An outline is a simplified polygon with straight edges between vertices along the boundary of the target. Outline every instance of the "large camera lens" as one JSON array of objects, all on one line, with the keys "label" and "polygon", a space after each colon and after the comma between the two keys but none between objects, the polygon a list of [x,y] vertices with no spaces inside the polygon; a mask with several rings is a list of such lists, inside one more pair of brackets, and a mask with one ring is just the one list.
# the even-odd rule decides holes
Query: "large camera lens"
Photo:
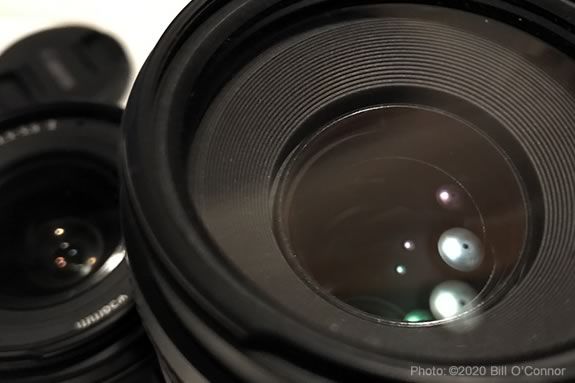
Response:
[{"label": "large camera lens", "polygon": [[120,110],[92,105],[67,104],[25,110],[0,119],[0,265],[0,381],[12,383],[61,382],[135,382],[146,376],[149,381],[160,381],[152,359],[152,350],[143,334],[138,317],[132,307],[132,294],[119,219],[119,191],[116,164],[118,154]]},{"label": "large camera lens", "polygon": [[181,13],[153,52],[136,83],[126,111],[123,162],[125,240],[141,298],[138,303],[169,378],[175,382],[195,382],[200,374],[210,381],[391,381],[458,382],[473,374],[475,380],[568,381],[575,379],[575,328],[565,320],[575,314],[575,264],[572,260],[575,247],[575,60],[574,7],[567,2],[489,0],[418,2],[322,0],[213,2],[197,0]]}]

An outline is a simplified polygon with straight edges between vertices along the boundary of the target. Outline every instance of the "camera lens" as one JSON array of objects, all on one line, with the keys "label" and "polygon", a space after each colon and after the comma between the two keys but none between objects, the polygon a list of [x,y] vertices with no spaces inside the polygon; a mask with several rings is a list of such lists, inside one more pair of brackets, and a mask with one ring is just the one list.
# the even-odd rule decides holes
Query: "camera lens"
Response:
[{"label": "camera lens", "polygon": [[[361,310],[392,321],[404,321],[412,312],[428,311],[445,304],[431,293],[445,281],[456,280],[467,287],[463,296],[453,291],[458,308],[445,308],[454,315],[436,315],[435,319],[444,319],[472,308],[467,304],[479,305],[490,289],[494,274],[498,274],[497,281],[502,282],[504,269],[518,263],[525,245],[528,214],[520,179],[501,149],[480,132],[449,115],[414,107],[396,106],[359,111],[336,121],[299,146],[286,163],[280,188],[277,217],[277,231],[285,250],[322,290]],[[505,230],[507,236],[498,235]]]},{"label": "camera lens", "polygon": [[152,358],[153,352],[144,335],[138,317],[132,307],[132,289],[129,282],[119,215],[119,191],[116,164],[118,154],[120,110],[88,104],[63,104],[26,109],[0,119],[0,290],[0,381],[9,383],[72,382],[133,382],[145,375],[148,381],[161,381]]},{"label": "camera lens", "polygon": [[174,382],[196,381],[200,375],[211,381],[390,381],[459,382],[463,376],[430,374],[426,371],[447,371],[450,366],[478,366],[477,381],[525,379],[511,375],[518,363],[553,375],[533,377],[542,381],[573,381],[575,328],[564,321],[573,315],[575,226],[575,133],[575,60],[574,8],[566,3],[493,1],[391,2],[329,0],[198,2],[191,3],[173,23],[151,55],[132,92],[124,121],[123,181],[123,220],[130,260],[141,299],[137,303],[169,377]]},{"label": "camera lens", "polygon": [[9,171],[0,183],[1,209],[3,213],[0,219],[0,250],[5,258],[0,280],[0,294],[12,298],[21,304],[27,301],[37,305],[43,296],[57,295],[64,292],[66,299],[70,299],[76,285],[90,282],[106,262],[121,247],[117,183],[113,168],[97,161],[70,156],[60,158],[54,157],[36,158]]}]

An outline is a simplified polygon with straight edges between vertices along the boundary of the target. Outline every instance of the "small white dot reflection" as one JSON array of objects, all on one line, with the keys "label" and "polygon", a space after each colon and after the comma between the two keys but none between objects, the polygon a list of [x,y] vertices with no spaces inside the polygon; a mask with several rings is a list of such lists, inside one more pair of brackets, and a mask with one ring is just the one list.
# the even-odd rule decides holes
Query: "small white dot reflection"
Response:
[{"label": "small white dot reflection", "polygon": [[411,251],[415,249],[415,242],[410,240],[403,242],[403,248],[406,250]]},{"label": "small white dot reflection", "polygon": [[407,268],[403,265],[397,265],[395,269],[396,273],[400,275],[405,275],[407,272]]},{"label": "small white dot reflection", "polygon": [[449,202],[449,201],[451,197],[450,193],[447,191],[442,191],[439,193],[439,197],[441,201],[445,202]]},{"label": "small white dot reflection", "polygon": [[60,236],[64,235],[65,231],[63,228],[56,228],[54,231],[54,233],[56,236]]},{"label": "small white dot reflection", "polygon": [[446,185],[437,189],[436,194],[436,199],[441,207],[449,210],[458,209],[462,208],[464,204],[462,189],[455,185]]},{"label": "small white dot reflection", "polygon": [[67,242],[62,242],[62,244],[61,242],[59,246],[60,248],[60,249],[64,250],[68,248],[71,245]]}]

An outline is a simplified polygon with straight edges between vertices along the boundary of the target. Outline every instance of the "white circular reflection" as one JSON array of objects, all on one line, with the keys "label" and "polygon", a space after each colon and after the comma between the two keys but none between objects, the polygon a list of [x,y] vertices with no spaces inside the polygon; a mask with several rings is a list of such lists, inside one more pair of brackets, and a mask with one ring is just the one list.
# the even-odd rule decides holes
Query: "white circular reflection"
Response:
[{"label": "white circular reflection", "polygon": [[415,242],[411,240],[410,240],[403,242],[403,248],[406,250],[411,251],[415,249]]},{"label": "white circular reflection", "polygon": [[460,281],[446,281],[435,287],[430,296],[430,309],[434,317],[439,320],[451,318],[463,313],[471,308],[470,304],[473,299],[477,296],[477,292],[468,284]]},{"label": "white circular reflection", "polygon": [[439,239],[438,244],[438,250],[441,257],[449,266],[459,271],[467,272],[472,271],[478,268],[482,262],[484,257],[482,244],[480,239],[471,231],[463,228],[453,228],[444,232]]}]

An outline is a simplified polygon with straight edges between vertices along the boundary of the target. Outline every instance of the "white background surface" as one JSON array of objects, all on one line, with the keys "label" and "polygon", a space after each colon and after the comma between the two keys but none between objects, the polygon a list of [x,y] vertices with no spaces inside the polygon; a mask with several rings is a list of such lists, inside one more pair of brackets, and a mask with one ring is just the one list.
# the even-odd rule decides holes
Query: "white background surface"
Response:
[{"label": "white background surface", "polygon": [[19,39],[27,35],[46,28],[69,25],[85,25],[112,35],[120,41],[129,54],[133,70],[135,75],[167,27],[182,9],[188,4],[190,0],[0,0],[0,52]]}]

